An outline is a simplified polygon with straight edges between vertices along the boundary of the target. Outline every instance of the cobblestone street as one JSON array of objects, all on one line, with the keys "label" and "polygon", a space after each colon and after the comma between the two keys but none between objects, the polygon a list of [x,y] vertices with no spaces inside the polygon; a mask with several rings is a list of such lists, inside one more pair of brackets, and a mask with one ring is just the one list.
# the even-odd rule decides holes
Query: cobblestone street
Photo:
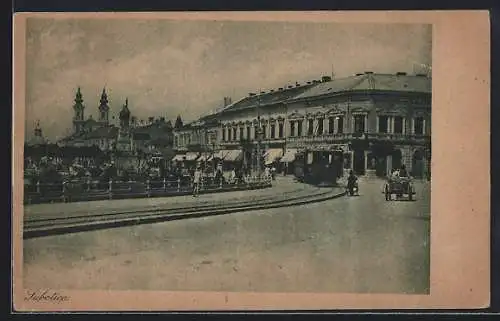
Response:
[{"label": "cobblestone street", "polygon": [[[430,183],[416,181],[416,201],[398,201],[386,202],[381,191],[383,180],[360,180],[360,197],[346,197],[309,205],[240,213],[193,219],[39,238],[24,241],[24,288],[143,290],[263,291],[334,292],[425,293],[429,290]],[[272,189],[286,191],[295,183],[281,179]]]}]

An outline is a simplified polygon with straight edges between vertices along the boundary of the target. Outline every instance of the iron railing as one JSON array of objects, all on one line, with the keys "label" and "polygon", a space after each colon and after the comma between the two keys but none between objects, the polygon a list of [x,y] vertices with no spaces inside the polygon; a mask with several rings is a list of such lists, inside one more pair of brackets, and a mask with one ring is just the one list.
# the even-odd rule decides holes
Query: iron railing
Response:
[{"label": "iron railing", "polygon": [[[192,192],[194,185],[191,177],[180,177],[176,179],[146,180],[145,182],[135,181],[130,181],[110,180],[106,182],[88,179],[89,180],[73,180],[60,183],[46,183],[38,181],[34,184],[25,184],[24,189],[24,204],[55,202],[63,202],[80,201],[100,199],[130,198],[164,196],[171,196],[190,193]],[[200,183],[200,193],[205,193],[237,190],[262,188],[271,186],[271,177],[257,177],[253,176],[242,179],[237,179],[230,181],[226,179],[220,179],[213,177],[203,177]]]}]

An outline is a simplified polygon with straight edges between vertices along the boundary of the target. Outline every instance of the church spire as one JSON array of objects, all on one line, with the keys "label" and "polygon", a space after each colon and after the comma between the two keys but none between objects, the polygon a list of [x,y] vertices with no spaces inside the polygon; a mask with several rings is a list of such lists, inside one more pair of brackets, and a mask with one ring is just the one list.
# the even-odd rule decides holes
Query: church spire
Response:
[{"label": "church spire", "polygon": [[84,118],[84,112],[85,108],[80,87],[78,87],[75,95],[73,108],[74,112],[73,123],[75,133],[79,133],[82,129]]},{"label": "church spire", "polygon": [[101,106],[109,104],[108,103],[108,99],[106,91],[106,89],[104,86],[103,88],[100,100],[100,104]]},{"label": "church spire", "polygon": [[100,100],[100,104],[98,108],[99,112],[99,122],[104,125],[108,125],[109,123],[109,113],[108,98],[105,87],[103,87],[103,89]]},{"label": "church spire", "polygon": [[80,87],[78,87],[76,92],[74,102],[75,100],[75,104],[82,104],[83,102],[83,100]]},{"label": "church spire", "polygon": [[40,121],[38,120],[37,119],[34,130],[34,135],[38,137],[42,137],[42,130],[40,126]]}]

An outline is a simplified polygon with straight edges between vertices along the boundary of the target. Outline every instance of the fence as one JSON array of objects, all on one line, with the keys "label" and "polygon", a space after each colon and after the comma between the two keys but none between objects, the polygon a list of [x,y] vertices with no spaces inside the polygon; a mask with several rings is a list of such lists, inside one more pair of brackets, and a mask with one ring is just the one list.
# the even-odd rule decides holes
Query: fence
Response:
[{"label": "fence", "polygon": [[[176,179],[148,180],[144,182],[134,181],[116,181],[110,180],[106,182],[92,180],[68,181],[60,183],[43,183],[38,181],[34,184],[26,184],[24,188],[24,203],[27,204],[61,202],[68,202],[113,199],[136,198],[185,195],[193,192],[193,182],[191,178],[187,177],[181,177]],[[204,177],[200,183],[199,193],[211,193],[228,191],[256,189],[270,187],[271,185],[271,179],[267,177],[248,177],[242,181],[234,181],[230,182],[223,179],[217,179],[213,177]]]}]

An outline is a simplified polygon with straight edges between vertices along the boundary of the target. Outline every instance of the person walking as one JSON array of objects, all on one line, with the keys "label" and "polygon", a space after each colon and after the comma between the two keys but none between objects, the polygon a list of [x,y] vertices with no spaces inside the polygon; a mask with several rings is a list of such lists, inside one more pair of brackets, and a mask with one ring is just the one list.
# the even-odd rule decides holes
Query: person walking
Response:
[{"label": "person walking", "polygon": [[201,176],[202,176],[200,167],[197,167],[194,172],[193,177],[193,197],[194,197],[198,196],[200,183],[201,181]]}]

